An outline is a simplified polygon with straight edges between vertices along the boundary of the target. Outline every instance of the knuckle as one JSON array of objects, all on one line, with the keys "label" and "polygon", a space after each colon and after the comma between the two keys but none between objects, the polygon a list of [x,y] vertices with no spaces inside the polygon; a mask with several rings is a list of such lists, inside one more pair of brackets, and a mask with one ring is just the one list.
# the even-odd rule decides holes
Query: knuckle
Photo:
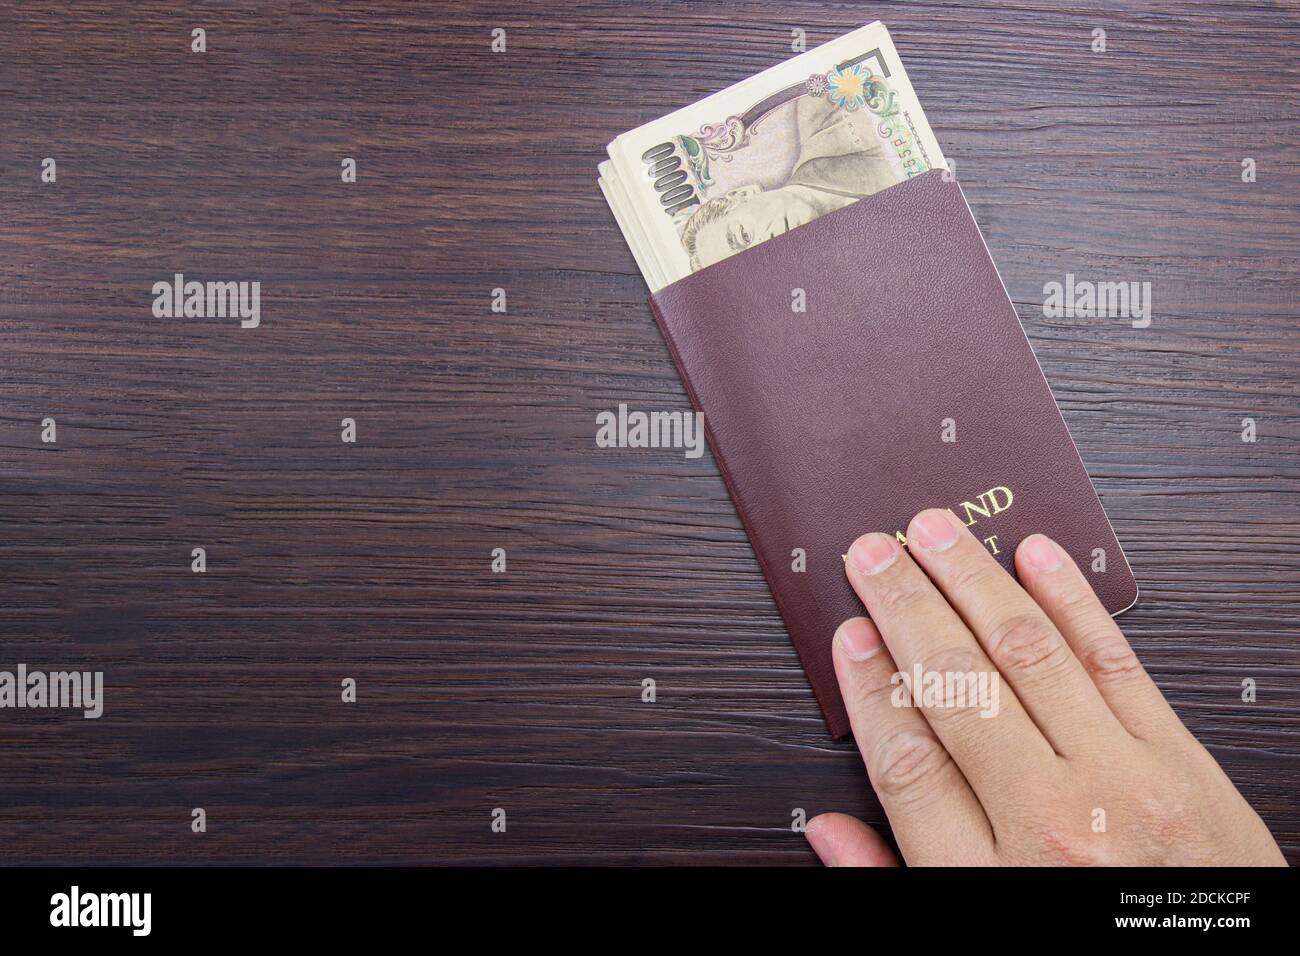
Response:
[{"label": "knuckle", "polygon": [[1123,821],[1131,831],[1143,838],[1132,848],[1138,863],[1159,864],[1169,860],[1172,849],[1178,862],[1195,863],[1217,831],[1215,823],[1204,811],[1203,784],[1183,765],[1172,763],[1163,765],[1158,773],[1150,775],[1143,786],[1134,788],[1128,793],[1126,811]]},{"label": "knuckle", "polygon": [[988,643],[990,654],[1003,670],[1025,674],[1042,674],[1051,672],[1064,665],[1069,660],[1069,650],[1063,639],[1044,617],[1031,613],[1018,613],[998,623],[991,631]]},{"label": "knuckle", "polygon": [[923,602],[933,594],[929,583],[918,575],[897,575],[884,585],[878,595],[878,615],[886,617],[905,617],[919,604]]},{"label": "knuckle", "polygon": [[949,571],[947,585],[953,593],[983,594],[989,591],[995,577],[1003,573],[1001,567],[987,554],[982,545],[978,545],[981,553],[966,555],[958,565]]},{"label": "knuckle", "polygon": [[1105,865],[1107,845],[1093,831],[1093,811],[1088,802],[1079,800],[1073,788],[1060,782],[1026,781],[1011,800],[1016,826],[1008,841],[1008,852],[1016,865],[1079,866]]},{"label": "knuckle", "polygon": [[1057,611],[1068,621],[1079,621],[1099,613],[1109,618],[1096,595],[1086,583],[1081,581],[1076,585],[1069,586],[1057,599],[1055,603]]},{"label": "knuckle", "polygon": [[906,729],[897,732],[883,740],[877,749],[874,776],[877,789],[884,795],[916,801],[947,783],[943,779],[951,764],[951,757],[932,734]]},{"label": "knuckle", "polygon": [[859,709],[865,711],[877,710],[887,704],[894,705],[894,695],[898,692],[899,680],[892,674],[888,674],[882,679],[873,679],[864,681],[858,685],[853,696]]},{"label": "knuckle", "polygon": [[1107,861],[1102,851],[1104,847],[1089,839],[1087,831],[1076,821],[1066,821],[1060,814],[1050,813],[1028,821],[1027,827],[1033,846],[1034,863],[1042,865],[1078,867],[1104,865]]},{"label": "knuckle", "polygon": [[1120,682],[1133,679],[1145,672],[1133,650],[1126,641],[1107,636],[1088,643],[1083,656],[1086,669],[1098,680],[1109,682]]},{"label": "knuckle", "polygon": [[1154,780],[1147,787],[1138,789],[1130,795],[1133,815],[1151,829],[1161,832],[1173,833],[1182,829],[1185,821],[1191,819],[1186,800],[1180,787],[1161,780]]},{"label": "knuckle", "polygon": [[923,664],[924,669],[931,672],[956,674],[975,673],[982,668],[982,655],[977,654],[973,648],[959,645],[949,645],[926,654]]},{"label": "knuckle", "polygon": [[933,723],[956,721],[977,716],[987,706],[980,688],[987,688],[988,682],[996,678],[981,654],[962,646],[952,646],[939,649],[927,655],[922,664],[922,688],[912,687],[913,701],[924,710]]}]

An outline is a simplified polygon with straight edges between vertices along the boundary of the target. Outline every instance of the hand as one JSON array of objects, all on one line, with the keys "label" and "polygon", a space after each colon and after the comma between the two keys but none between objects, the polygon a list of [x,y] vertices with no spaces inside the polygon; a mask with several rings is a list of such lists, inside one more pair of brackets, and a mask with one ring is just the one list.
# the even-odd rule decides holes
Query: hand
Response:
[{"label": "hand", "polygon": [[[1286,865],[1275,840],[1218,765],[1176,716],[1073,561],[1055,542],[1039,534],[1024,540],[1015,554],[1019,585],[952,514],[939,508],[919,513],[908,529],[906,550],[890,535],[871,533],[853,542],[845,572],[872,617],[846,620],[833,637],[834,664],[858,746],[906,863],[914,865]],[[889,866],[899,862],[877,832],[851,816],[831,813],[810,820],[805,833],[823,862],[832,865]],[[895,675],[902,673],[913,683],[909,694]]]}]

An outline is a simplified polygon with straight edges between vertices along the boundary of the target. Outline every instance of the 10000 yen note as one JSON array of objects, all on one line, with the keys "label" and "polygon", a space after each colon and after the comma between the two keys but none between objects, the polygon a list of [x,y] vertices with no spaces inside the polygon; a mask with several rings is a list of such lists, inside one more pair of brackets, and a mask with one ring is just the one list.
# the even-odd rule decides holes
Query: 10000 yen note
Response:
[{"label": "10000 yen note", "polygon": [[601,177],[623,200],[624,233],[636,235],[643,274],[654,289],[857,200],[945,163],[884,25],[876,22],[796,57],[670,115],[618,137],[608,148],[612,164]]}]

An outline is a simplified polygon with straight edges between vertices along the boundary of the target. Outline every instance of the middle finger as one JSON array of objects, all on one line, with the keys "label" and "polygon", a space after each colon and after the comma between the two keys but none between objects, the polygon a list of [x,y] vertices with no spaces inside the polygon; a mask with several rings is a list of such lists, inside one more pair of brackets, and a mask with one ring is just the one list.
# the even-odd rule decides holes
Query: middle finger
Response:
[{"label": "middle finger", "polygon": [[943,509],[928,509],[915,517],[908,528],[908,549],[965,622],[1011,686],[1055,751],[1066,757],[1112,747],[1115,736],[1128,736],[1058,629],[1039,606],[953,514]]},{"label": "middle finger", "polygon": [[1049,773],[1056,759],[1055,752],[955,611],[892,536],[873,532],[854,541],[846,560],[847,576],[880,632],[900,671],[914,684],[911,695],[988,810],[987,795],[1016,793],[1022,785],[1024,772],[1036,765]]}]

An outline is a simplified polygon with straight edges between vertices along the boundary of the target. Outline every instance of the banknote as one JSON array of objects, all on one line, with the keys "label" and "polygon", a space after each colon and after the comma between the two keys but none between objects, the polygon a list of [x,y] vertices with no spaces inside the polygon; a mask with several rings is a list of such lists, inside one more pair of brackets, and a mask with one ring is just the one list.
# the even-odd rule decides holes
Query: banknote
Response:
[{"label": "banknote", "polygon": [[875,22],[799,55],[731,87],[620,136],[608,145],[609,162],[601,167],[601,186],[652,290],[855,201],[946,163],[884,24]]},{"label": "banknote", "polygon": [[622,185],[613,170],[611,161],[600,163],[598,184],[646,282],[653,289],[661,288],[664,283],[662,269],[640,224],[630,212],[630,205]]}]

